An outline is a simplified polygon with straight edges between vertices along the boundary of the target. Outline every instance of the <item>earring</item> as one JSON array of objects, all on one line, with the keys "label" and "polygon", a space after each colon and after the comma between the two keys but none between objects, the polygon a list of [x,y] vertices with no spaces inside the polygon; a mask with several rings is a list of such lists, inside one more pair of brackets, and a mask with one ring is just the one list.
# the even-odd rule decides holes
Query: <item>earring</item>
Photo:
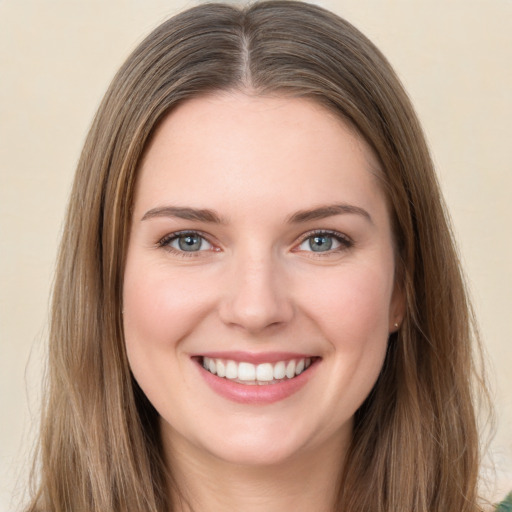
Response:
[{"label": "earring", "polygon": [[399,324],[396,322],[395,321],[394,326],[397,330],[399,328]]}]

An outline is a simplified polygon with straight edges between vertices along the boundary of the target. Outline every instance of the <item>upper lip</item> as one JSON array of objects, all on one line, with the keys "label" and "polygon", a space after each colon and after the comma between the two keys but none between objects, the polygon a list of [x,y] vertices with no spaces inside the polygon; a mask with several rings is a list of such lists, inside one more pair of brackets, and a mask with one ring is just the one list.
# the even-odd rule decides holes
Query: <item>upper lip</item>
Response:
[{"label": "upper lip", "polygon": [[214,359],[232,360],[238,362],[246,362],[254,364],[269,363],[275,363],[281,361],[297,360],[298,359],[319,357],[312,354],[288,352],[262,352],[228,351],[211,351],[192,355],[192,357],[206,357]]}]

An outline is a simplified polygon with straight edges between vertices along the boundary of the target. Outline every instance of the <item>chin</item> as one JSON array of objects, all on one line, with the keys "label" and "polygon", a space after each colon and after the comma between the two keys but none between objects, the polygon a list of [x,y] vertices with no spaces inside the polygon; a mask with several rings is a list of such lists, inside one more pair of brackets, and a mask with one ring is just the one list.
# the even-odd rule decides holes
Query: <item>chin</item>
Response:
[{"label": "chin", "polygon": [[229,464],[256,468],[258,467],[279,466],[293,459],[301,451],[301,447],[283,441],[281,433],[280,439],[271,439],[259,436],[252,439],[238,440],[229,440],[219,445],[207,447],[209,451],[215,458],[219,459]]}]

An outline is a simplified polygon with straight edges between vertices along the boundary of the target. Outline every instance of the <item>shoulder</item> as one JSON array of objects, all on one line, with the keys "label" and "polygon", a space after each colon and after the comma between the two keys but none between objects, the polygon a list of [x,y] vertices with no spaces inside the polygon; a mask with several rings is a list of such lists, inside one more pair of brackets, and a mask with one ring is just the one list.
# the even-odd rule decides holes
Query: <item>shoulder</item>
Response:
[{"label": "shoulder", "polygon": [[512,491],[505,499],[505,500],[500,503],[496,508],[496,512],[512,512]]}]

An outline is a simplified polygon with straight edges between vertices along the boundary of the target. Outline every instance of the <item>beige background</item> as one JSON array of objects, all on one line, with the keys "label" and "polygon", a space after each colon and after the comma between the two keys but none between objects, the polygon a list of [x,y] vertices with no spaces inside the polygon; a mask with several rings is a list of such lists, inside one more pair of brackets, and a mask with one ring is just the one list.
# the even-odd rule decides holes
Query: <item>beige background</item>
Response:
[{"label": "beige background", "polygon": [[[85,134],[102,95],[114,73],[131,49],[158,23],[192,2],[152,0],[0,0],[0,427],[0,511],[14,510],[14,503],[25,495],[25,476],[38,416],[38,402],[47,319],[47,306],[55,256],[66,200],[75,166]],[[510,198],[512,190],[512,0],[326,0],[320,3],[345,17],[367,34],[388,56],[406,85],[425,127],[452,216],[492,366],[490,374],[495,382],[499,427],[492,448],[496,462],[498,482],[489,492],[499,495],[512,488],[512,208]]]}]

